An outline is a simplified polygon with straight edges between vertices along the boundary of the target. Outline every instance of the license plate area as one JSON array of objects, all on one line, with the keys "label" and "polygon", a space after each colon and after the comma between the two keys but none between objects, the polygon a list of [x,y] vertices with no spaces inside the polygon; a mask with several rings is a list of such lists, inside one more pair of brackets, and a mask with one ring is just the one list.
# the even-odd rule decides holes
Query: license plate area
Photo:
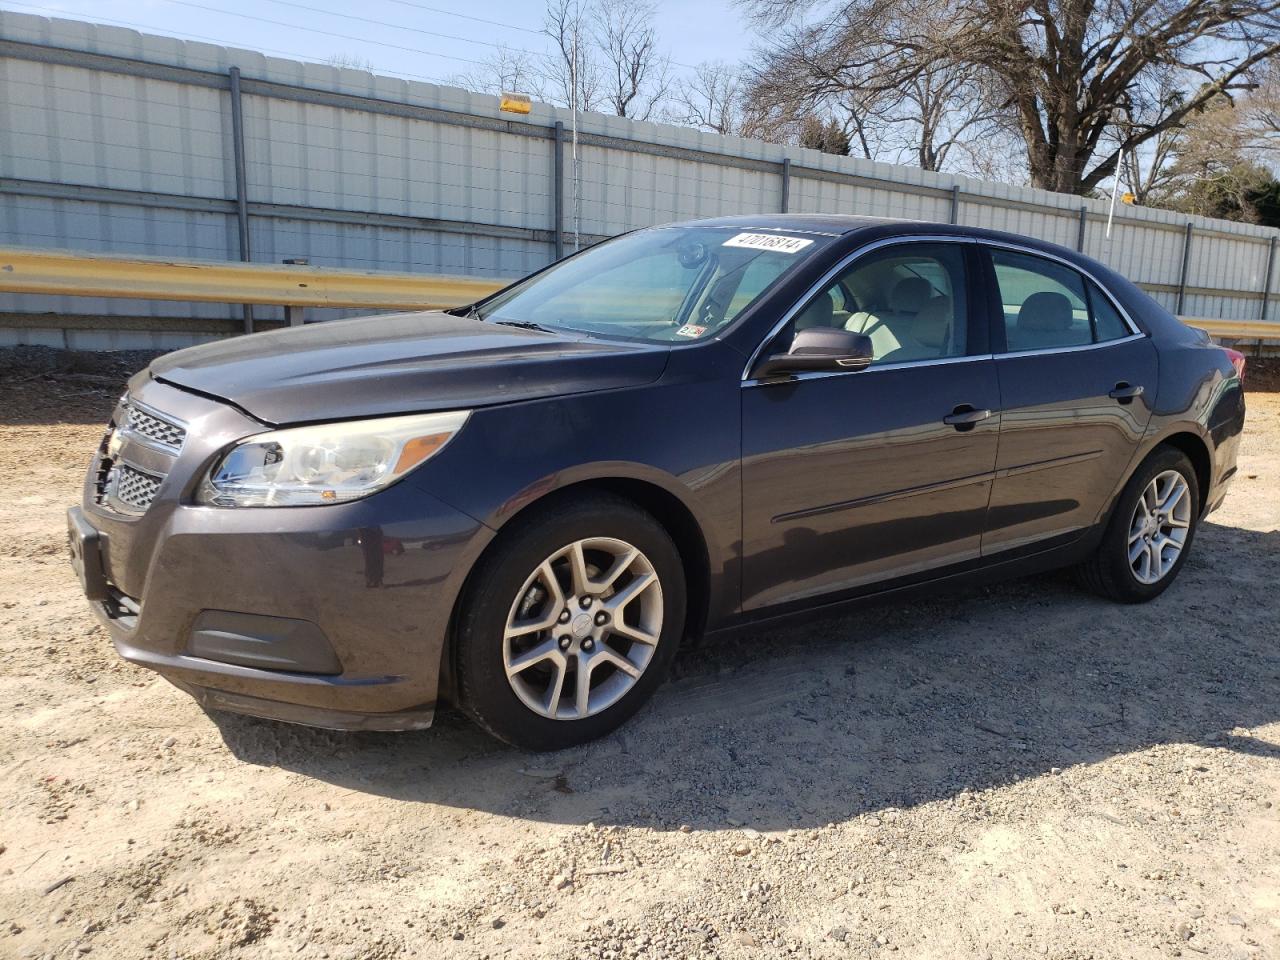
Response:
[{"label": "license plate area", "polygon": [[108,589],[102,561],[101,534],[86,521],[80,508],[71,508],[68,512],[68,544],[71,563],[86,597],[93,601],[105,601],[108,597]]}]

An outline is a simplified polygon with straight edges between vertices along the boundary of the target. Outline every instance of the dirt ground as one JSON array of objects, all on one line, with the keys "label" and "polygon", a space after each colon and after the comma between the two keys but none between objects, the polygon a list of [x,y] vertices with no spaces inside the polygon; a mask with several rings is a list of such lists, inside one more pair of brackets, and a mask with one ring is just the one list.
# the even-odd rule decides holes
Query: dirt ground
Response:
[{"label": "dirt ground", "polygon": [[681,656],[671,683],[618,735],[550,757],[526,755],[494,743],[449,713],[422,734],[345,735],[206,713],[154,674],[119,661],[84,605],[64,556],[63,509],[78,498],[82,472],[133,357],[0,370],[0,957],[209,958],[754,958],[797,957],[1023,958],[1280,957],[1280,393],[1252,392],[1240,477],[1225,507],[1205,525],[1178,583],[1154,604],[1122,608],[1082,594],[1063,576],[1050,576],[706,644]]}]

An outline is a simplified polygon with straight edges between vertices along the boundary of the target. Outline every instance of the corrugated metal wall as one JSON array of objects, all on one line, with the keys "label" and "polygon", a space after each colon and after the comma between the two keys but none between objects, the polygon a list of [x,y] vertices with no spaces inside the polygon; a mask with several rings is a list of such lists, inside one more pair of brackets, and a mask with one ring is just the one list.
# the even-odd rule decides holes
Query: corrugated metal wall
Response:
[{"label": "corrugated metal wall", "polygon": [[[116,29],[0,11],[0,244],[219,259],[240,259],[229,69],[240,68],[252,259],[262,263],[303,256],[316,265],[513,277],[546,265],[555,252],[555,123],[564,124],[561,241],[571,250],[576,232],[585,242],[638,227],[695,217],[782,210],[834,212],[966,223],[1040,237],[1083,250],[1143,284],[1167,307],[1191,315],[1253,320],[1263,315],[1263,291],[1280,285],[1265,276],[1275,230],[1195,217],[1184,279],[1187,218],[1166,211],[1121,208],[1109,239],[1104,235],[1108,203],[599,115],[580,115],[577,164],[568,141],[571,114],[537,103],[528,119],[504,116],[491,96]],[[238,330],[239,307],[0,295],[0,336],[7,340],[124,346],[169,346]]]}]

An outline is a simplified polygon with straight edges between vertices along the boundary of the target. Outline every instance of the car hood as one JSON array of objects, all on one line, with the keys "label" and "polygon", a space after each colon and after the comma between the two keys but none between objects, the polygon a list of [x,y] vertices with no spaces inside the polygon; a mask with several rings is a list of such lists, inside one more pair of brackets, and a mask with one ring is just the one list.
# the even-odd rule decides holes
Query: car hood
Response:
[{"label": "car hood", "polygon": [[499,325],[433,311],[335,321],[246,336],[181,350],[159,358],[149,367],[150,376],[175,386],[231,403],[270,425],[475,407],[646,384],[659,378],[670,351],[655,345],[593,339],[570,333],[556,333]]}]

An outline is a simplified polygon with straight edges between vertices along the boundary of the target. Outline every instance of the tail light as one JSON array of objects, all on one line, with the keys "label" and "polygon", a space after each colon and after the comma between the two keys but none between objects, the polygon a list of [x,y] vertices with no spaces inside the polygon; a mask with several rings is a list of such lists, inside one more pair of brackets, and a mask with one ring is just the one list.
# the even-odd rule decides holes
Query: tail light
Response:
[{"label": "tail light", "polygon": [[1246,359],[1245,355],[1239,351],[1229,348],[1224,348],[1225,351],[1236,372],[1238,379],[1243,383],[1245,377]]}]

